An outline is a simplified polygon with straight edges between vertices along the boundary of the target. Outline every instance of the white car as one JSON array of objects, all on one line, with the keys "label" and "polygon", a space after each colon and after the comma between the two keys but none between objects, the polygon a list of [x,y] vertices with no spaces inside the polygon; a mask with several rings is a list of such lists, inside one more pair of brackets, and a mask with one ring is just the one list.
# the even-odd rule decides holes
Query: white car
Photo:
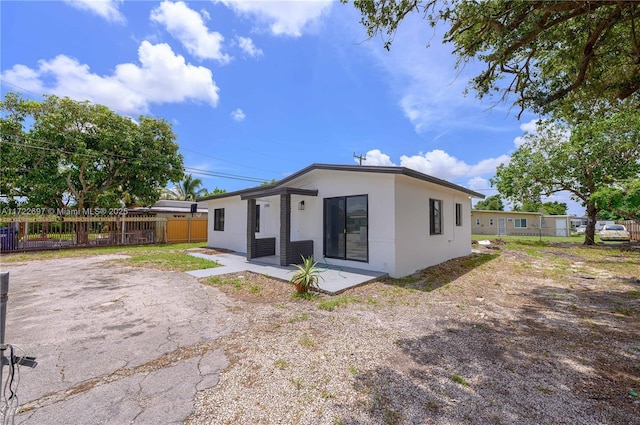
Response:
[{"label": "white car", "polygon": [[581,225],[576,228],[576,232],[580,234],[585,233],[586,231],[587,226],[585,225]]},{"label": "white car", "polygon": [[629,242],[631,238],[630,239],[630,234],[624,226],[619,224],[607,224],[602,229],[599,234],[601,241],[624,241]]}]

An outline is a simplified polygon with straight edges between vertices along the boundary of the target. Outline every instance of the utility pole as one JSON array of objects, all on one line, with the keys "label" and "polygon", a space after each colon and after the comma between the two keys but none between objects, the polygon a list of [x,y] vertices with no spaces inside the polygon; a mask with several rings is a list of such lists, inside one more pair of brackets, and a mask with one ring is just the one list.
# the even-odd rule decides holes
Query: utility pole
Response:
[{"label": "utility pole", "polygon": [[356,155],[354,151],[353,157],[359,160],[359,164],[360,166],[362,165],[362,161],[366,161],[366,154],[365,156],[361,155]]}]

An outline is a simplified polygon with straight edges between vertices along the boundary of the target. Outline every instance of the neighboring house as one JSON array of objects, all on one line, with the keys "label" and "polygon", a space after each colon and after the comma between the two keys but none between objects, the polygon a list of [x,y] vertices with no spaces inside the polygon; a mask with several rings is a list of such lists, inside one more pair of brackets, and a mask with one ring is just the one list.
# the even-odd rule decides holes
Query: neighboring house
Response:
[{"label": "neighboring house", "polygon": [[588,219],[585,217],[574,217],[569,221],[571,222],[572,230],[576,230],[579,226],[584,225],[586,226],[588,223]]},{"label": "neighboring house", "polygon": [[281,266],[299,262],[302,256],[312,256],[322,264],[357,268],[385,272],[394,277],[404,276],[426,267],[471,253],[471,225],[470,221],[471,197],[484,199],[483,195],[457,185],[402,167],[387,167],[314,164],[274,184],[199,199],[208,202],[209,218],[208,247],[223,248],[246,253],[248,259],[272,255],[279,256]]},{"label": "neighboring house", "polygon": [[529,212],[478,210],[472,210],[471,214],[472,234],[477,235],[553,236],[570,236],[572,230],[571,223],[573,216],[563,215],[545,215],[535,212]]},{"label": "neighboring house", "polygon": [[595,226],[595,231],[599,232],[600,231],[602,230],[605,225],[615,224],[615,221],[611,220],[597,220]]},{"label": "neighboring house", "polygon": [[169,243],[188,242],[201,242],[207,240],[208,220],[207,202],[200,202],[176,200],[158,200],[152,207],[138,207],[129,209],[129,215],[133,216],[138,215],[161,217],[167,217],[166,236],[165,240]]},{"label": "neighboring house", "polygon": [[[202,217],[206,218],[208,211],[206,202],[200,202],[176,200],[158,200],[152,207],[136,207],[129,210],[131,213],[142,214],[140,213],[152,214],[158,217]],[[197,204],[196,210],[192,210],[192,205]]]}]

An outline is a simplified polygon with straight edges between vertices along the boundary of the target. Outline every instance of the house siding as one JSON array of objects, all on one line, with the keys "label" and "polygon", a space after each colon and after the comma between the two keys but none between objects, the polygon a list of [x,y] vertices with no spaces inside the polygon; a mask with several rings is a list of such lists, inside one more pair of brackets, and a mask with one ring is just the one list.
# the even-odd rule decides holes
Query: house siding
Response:
[{"label": "house siding", "polygon": [[[471,214],[472,228],[472,233],[478,235],[499,235],[499,220],[503,218],[505,225],[505,235],[539,235],[541,213],[527,213],[499,211],[472,210]],[[527,219],[527,228],[515,228],[515,219]],[[475,224],[477,219],[480,219],[480,225]]]},{"label": "house siding", "polygon": [[[471,204],[469,197],[428,182],[419,181],[402,176],[397,176],[395,184],[395,207],[396,213],[395,224],[396,230],[395,251],[396,275],[401,276],[410,274],[420,269],[437,264],[453,258],[471,254],[470,240],[471,230],[469,215]],[[429,199],[436,199],[442,201],[442,234],[431,235],[429,229]],[[455,203],[462,204],[462,226],[456,226],[455,220]]]},{"label": "house siding", "polygon": [[[256,234],[256,238],[275,238],[276,255],[281,256],[285,245],[287,232],[292,246],[307,251],[313,248],[313,257],[323,266],[348,267],[385,272],[394,277],[400,277],[453,258],[470,254],[471,246],[470,194],[430,181],[421,180],[404,174],[392,173],[361,172],[327,169],[313,169],[287,181],[286,188],[317,190],[317,196],[294,194],[272,195],[257,199],[256,204],[265,206],[261,211],[260,234]],[[368,261],[345,260],[324,257],[324,200],[329,198],[367,195],[367,233]],[[241,252],[247,252],[247,202],[238,195],[207,200],[210,212],[216,208],[225,208],[225,232],[213,232],[213,222],[209,227],[209,246],[226,248]],[[442,200],[442,235],[429,235],[429,198]],[[281,205],[289,206],[290,229],[281,228]],[[462,226],[455,226],[455,203],[462,205]],[[299,208],[304,200],[304,210]]]},{"label": "house siding", "polygon": [[[322,263],[386,272],[395,276],[395,256],[394,252],[395,228],[389,223],[394,223],[394,209],[388,207],[394,204],[394,174],[352,173],[347,171],[313,170],[300,182],[294,181],[295,186],[306,189],[318,189],[318,197],[308,197],[292,195],[292,241],[310,239],[314,241],[314,257]],[[365,262],[332,258],[325,258],[323,254],[323,226],[324,218],[323,213],[324,199],[343,196],[354,196],[356,195],[368,195],[368,247],[369,261]],[[297,210],[300,200],[305,200],[305,211]]]},{"label": "house siding", "polygon": [[[240,196],[235,196],[216,200],[208,200],[208,209],[213,213],[208,215],[208,239],[207,246],[214,248],[221,248],[230,249],[239,252],[245,252],[247,247],[246,230],[246,202],[240,200]],[[224,231],[218,231],[214,230],[214,216],[213,211],[219,208],[225,208],[225,218]]]}]

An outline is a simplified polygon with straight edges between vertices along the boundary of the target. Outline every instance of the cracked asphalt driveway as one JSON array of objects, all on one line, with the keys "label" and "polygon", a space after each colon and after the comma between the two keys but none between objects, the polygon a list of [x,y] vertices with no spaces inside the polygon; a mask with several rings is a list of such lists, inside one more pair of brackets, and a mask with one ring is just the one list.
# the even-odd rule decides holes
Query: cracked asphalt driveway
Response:
[{"label": "cracked asphalt driveway", "polygon": [[192,411],[196,392],[217,385],[219,373],[228,364],[218,340],[233,331],[235,324],[227,306],[232,302],[214,288],[199,284],[196,279],[184,273],[128,267],[112,261],[117,255],[76,258],[70,258],[3,265],[2,270],[10,272],[8,311],[5,342],[22,347],[27,355],[38,357],[36,369],[22,368],[18,393],[20,408],[15,423],[24,425],[59,424],[181,424]]}]

